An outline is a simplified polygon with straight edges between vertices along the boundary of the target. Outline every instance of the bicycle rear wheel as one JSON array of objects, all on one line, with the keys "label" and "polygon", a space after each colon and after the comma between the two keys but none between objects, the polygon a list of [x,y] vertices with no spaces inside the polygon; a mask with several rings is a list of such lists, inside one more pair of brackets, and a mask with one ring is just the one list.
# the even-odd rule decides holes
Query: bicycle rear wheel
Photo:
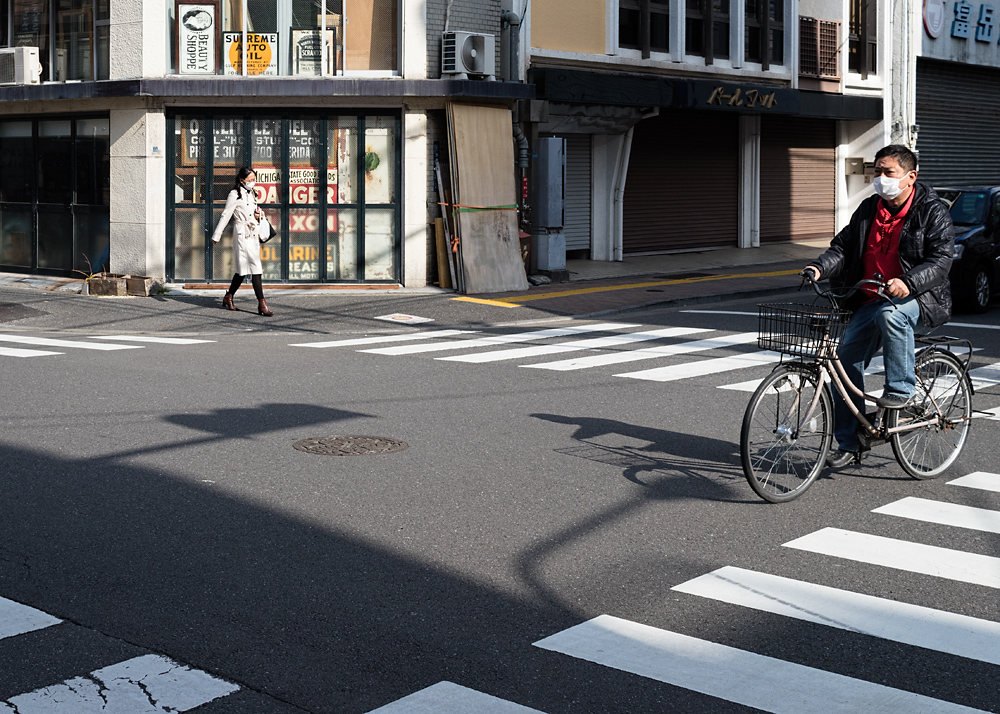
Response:
[{"label": "bicycle rear wheel", "polygon": [[890,435],[890,441],[896,459],[907,474],[916,479],[932,479],[944,472],[958,459],[968,434],[972,409],[972,393],[962,365],[952,354],[934,349],[919,354],[915,366],[917,380],[916,399],[910,407],[889,411],[888,426],[892,429],[917,422],[932,421],[928,425]]},{"label": "bicycle rear wheel", "polygon": [[833,426],[831,400],[828,390],[822,389],[815,409],[807,422],[802,423],[820,387],[818,374],[808,369],[785,364],[773,371],[757,388],[746,410],[741,431],[741,456],[744,473],[750,486],[762,499],[774,503],[789,501],[801,495],[813,482],[823,468],[832,439]]}]

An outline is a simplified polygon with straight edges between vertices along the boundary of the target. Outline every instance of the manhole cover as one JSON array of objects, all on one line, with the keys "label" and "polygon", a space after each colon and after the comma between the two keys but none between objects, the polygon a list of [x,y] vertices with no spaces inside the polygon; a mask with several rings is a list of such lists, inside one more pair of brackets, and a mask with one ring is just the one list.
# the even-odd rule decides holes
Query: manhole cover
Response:
[{"label": "manhole cover", "polygon": [[374,455],[392,453],[408,449],[408,444],[398,440],[384,437],[364,436],[329,436],[308,438],[293,443],[293,448],[307,453],[325,455]]}]

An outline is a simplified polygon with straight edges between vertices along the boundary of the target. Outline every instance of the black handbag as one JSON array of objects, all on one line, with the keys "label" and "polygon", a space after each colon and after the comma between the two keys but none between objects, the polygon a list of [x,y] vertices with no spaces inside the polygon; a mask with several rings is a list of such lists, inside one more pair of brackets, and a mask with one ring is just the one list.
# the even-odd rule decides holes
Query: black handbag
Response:
[{"label": "black handbag", "polygon": [[273,226],[268,220],[269,234],[266,238],[260,239],[260,243],[263,244],[269,241],[277,235],[277,232]]}]

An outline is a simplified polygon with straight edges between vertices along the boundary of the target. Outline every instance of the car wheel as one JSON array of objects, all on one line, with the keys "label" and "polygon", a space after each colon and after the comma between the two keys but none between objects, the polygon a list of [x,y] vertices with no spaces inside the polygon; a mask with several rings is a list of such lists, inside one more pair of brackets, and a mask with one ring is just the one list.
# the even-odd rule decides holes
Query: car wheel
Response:
[{"label": "car wheel", "polygon": [[988,309],[992,295],[992,280],[987,268],[983,266],[979,266],[973,273],[968,289],[967,300],[968,307],[972,312],[979,313],[984,312]]}]

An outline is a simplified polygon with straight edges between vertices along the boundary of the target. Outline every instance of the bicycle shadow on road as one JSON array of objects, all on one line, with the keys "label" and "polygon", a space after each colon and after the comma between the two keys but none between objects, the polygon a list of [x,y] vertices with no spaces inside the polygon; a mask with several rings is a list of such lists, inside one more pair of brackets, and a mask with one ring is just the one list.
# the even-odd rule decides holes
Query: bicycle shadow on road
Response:
[{"label": "bicycle shadow on road", "polygon": [[[737,500],[728,482],[743,477],[738,465],[739,457],[735,444],[724,440],[632,424],[610,419],[537,413],[530,416],[541,420],[579,427],[570,437],[580,445],[554,449],[559,453],[622,468],[622,475],[629,481],[649,489],[648,497],[661,499],[682,497],[730,501]],[[635,442],[647,442],[639,446]]]}]

